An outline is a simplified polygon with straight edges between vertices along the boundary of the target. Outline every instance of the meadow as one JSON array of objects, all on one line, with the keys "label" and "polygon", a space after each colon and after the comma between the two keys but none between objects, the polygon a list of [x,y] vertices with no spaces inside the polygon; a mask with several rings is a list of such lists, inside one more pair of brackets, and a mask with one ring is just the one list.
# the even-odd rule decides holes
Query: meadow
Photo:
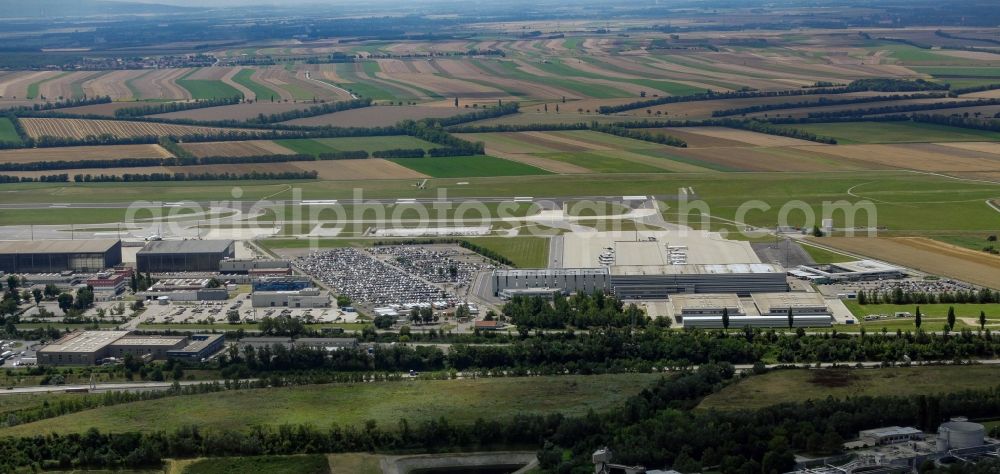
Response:
[{"label": "meadow", "polygon": [[952,127],[943,125],[911,122],[842,122],[834,123],[796,124],[787,127],[835,138],[840,145],[878,143],[918,143],[978,141],[1000,141],[1000,133],[987,131]]},{"label": "meadow", "polygon": [[4,117],[0,117],[0,142],[22,143],[21,137],[17,133],[14,125],[9,118]]},{"label": "meadow", "polygon": [[861,396],[895,396],[945,394],[966,390],[995,388],[997,379],[1000,375],[1000,367],[988,365],[976,366],[923,366],[903,368],[881,368],[876,370],[854,369],[803,369],[775,370],[766,374],[747,378],[707,397],[698,405],[698,409],[732,410],[755,409],[778,404],[824,399],[828,397],[841,398]]},{"label": "meadow", "polygon": [[262,101],[280,99],[281,95],[280,93],[262,84],[255,81],[250,77],[256,72],[252,69],[241,69],[233,76],[232,80],[237,83],[251,90],[255,95],[256,99]]},{"label": "meadow", "polygon": [[411,158],[390,159],[390,161],[423,174],[437,178],[493,177],[512,176],[539,175],[549,174],[548,172],[525,164],[484,155],[482,156],[465,156],[443,157]]},{"label": "meadow", "polygon": [[[444,417],[451,423],[473,423],[477,418],[502,419],[518,414],[562,413],[566,415],[583,415],[589,410],[603,411],[619,404],[663,376],[656,374],[621,374],[617,375],[527,377],[445,380],[411,380],[357,384],[335,384],[244,390],[172,397],[93,409],[0,430],[0,436],[32,436],[42,433],[81,433],[94,426],[103,432],[132,432],[172,431],[184,426],[199,425],[204,430],[244,430],[254,425],[311,424],[315,426],[359,426],[370,420],[384,427],[395,427],[401,417],[413,423]],[[161,413],[171,413],[171,417],[162,417]],[[608,391],[609,385],[620,388]]]},{"label": "meadow", "polygon": [[339,151],[349,151],[364,150],[370,153],[375,151],[395,149],[415,149],[420,148],[426,150],[437,146],[433,144],[413,137],[400,135],[396,136],[354,137],[309,139],[293,139],[275,140],[274,142],[297,153],[317,155]]}]

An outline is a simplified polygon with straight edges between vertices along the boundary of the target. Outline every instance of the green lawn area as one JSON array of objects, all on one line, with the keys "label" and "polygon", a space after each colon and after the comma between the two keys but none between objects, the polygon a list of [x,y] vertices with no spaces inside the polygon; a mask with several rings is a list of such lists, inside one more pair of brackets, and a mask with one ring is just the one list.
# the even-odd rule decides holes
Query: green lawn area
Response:
[{"label": "green lawn area", "polygon": [[697,408],[726,410],[757,409],[776,404],[825,399],[829,396],[840,398],[863,396],[905,396],[923,394],[945,394],[966,390],[995,388],[1000,372],[1000,366],[985,365],[981,366],[935,366],[869,369],[776,370],[766,374],[747,378],[705,398]]},{"label": "green lawn area", "polygon": [[183,469],[182,474],[237,474],[252,473],[285,474],[327,474],[331,470],[325,455],[298,455],[296,456],[263,456],[214,458],[202,459],[189,464]]},{"label": "green lawn area", "polygon": [[845,262],[852,261],[857,259],[840,253],[824,249],[803,243],[799,242],[801,247],[817,264],[824,264]]},{"label": "green lawn area", "polygon": [[786,127],[812,132],[818,135],[836,138],[839,144],[884,143],[911,143],[977,141],[1000,141],[1000,133],[988,131],[960,128],[928,123],[902,122],[844,122],[836,123],[798,124]]},{"label": "green lawn area", "polygon": [[540,157],[574,164],[598,173],[665,173],[669,171],[642,163],[630,161],[615,157],[616,150],[598,150],[600,151],[583,152],[538,153],[533,155]]},{"label": "green lawn area", "polygon": [[9,118],[4,117],[0,117],[0,142],[10,142],[20,144],[22,143],[21,137],[17,133],[13,124]]},{"label": "green lawn area", "polygon": [[549,238],[539,237],[517,236],[519,237],[480,237],[464,239],[494,251],[510,259],[517,268],[544,268],[548,266]]},{"label": "green lawn area", "polygon": [[308,139],[289,139],[273,140],[278,144],[299,153],[316,155],[340,151],[349,151],[364,150],[370,152],[393,149],[415,149],[420,148],[425,150],[439,146],[410,136],[400,135],[398,136],[355,137]]},{"label": "green lawn area", "polygon": [[539,175],[551,174],[547,171],[514,161],[497,158],[490,156],[457,156],[450,157],[406,158],[389,160],[405,167],[436,178],[452,178],[475,177]]},{"label": "green lawn area", "polygon": [[932,236],[932,238],[946,243],[979,251],[981,251],[986,247],[991,246],[1000,249],[1000,243],[986,241],[987,234],[977,235],[961,234],[963,235],[938,235]]},{"label": "green lawn area", "polygon": [[244,390],[180,396],[93,409],[8,428],[0,429],[0,436],[32,436],[53,432],[84,432],[92,426],[104,432],[133,432],[172,431],[184,426],[197,425],[202,431],[243,430],[256,425],[309,424],[319,427],[327,427],[334,423],[343,426],[358,426],[371,419],[384,428],[394,428],[402,417],[413,423],[444,417],[451,423],[466,424],[478,419],[504,419],[519,413],[532,414],[562,413],[568,415],[582,415],[591,410],[600,412],[616,406],[663,376],[658,374],[618,374],[612,375],[493,378],[449,380],[417,380],[356,384],[335,384]]},{"label": "green lawn area", "polygon": [[220,80],[192,79],[187,79],[198,69],[195,69],[176,81],[178,85],[187,90],[191,93],[193,99],[199,100],[203,100],[219,98],[242,97],[242,93],[236,89]]},{"label": "green lawn area", "polygon": [[257,82],[252,80],[251,76],[253,75],[254,71],[253,69],[242,69],[233,76],[233,81],[248,88],[256,95],[256,100],[261,101],[268,101],[280,99],[280,94],[272,89]]}]

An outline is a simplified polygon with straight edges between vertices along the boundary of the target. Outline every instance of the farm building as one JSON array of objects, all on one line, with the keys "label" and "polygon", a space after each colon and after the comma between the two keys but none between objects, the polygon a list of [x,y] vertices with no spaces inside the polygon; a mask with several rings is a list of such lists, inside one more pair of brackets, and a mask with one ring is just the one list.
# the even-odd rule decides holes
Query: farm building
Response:
[{"label": "farm building", "polygon": [[120,359],[130,354],[136,357],[145,357],[151,359],[163,359],[174,356],[189,357],[190,353],[202,354],[202,358],[222,348],[222,343],[218,336],[202,335],[193,335],[191,343],[186,336],[130,336],[129,331],[78,331],[69,334],[39,349],[36,356],[40,365],[94,365],[104,359],[112,357]]},{"label": "farm building", "polygon": [[120,264],[122,260],[121,241],[114,239],[95,239],[88,240],[9,241],[0,242],[0,271],[8,273],[57,273],[65,271],[86,272],[97,272]]},{"label": "farm building", "polygon": [[235,253],[234,240],[181,240],[179,241],[155,241],[149,242],[136,254],[137,268],[140,272],[162,273],[181,272],[219,272],[222,260],[233,258]]}]

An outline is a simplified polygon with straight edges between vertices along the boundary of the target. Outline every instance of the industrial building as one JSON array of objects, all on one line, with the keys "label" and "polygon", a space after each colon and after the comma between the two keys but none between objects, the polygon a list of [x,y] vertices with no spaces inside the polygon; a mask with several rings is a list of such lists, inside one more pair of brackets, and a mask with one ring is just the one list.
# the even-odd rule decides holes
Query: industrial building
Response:
[{"label": "industrial building", "polygon": [[121,241],[114,239],[93,239],[87,240],[7,241],[0,242],[0,271],[7,273],[59,273],[64,271],[85,272],[98,272],[122,263]]},{"label": "industrial building", "polygon": [[782,316],[786,317],[790,309],[795,317],[811,315],[831,316],[831,312],[820,293],[804,292],[786,292],[784,293],[754,293],[752,297],[755,305],[762,316]]},{"label": "industrial building", "polygon": [[909,441],[924,439],[924,433],[916,428],[908,427],[891,426],[874,429],[859,431],[859,438],[861,442],[868,446],[880,446],[901,443]]},{"label": "industrial building", "polygon": [[222,334],[196,334],[191,336],[189,344],[179,349],[167,350],[167,358],[184,359],[194,361],[200,361],[218,352],[223,348],[225,341],[225,336]]},{"label": "industrial building", "polygon": [[125,291],[126,285],[126,273],[116,273],[102,272],[86,280],[86,284],[92,287],[94,295],[96,301],[107,301],[113,299]]},{"label": "industrial building", "polygon": [[306,288],[301,290],[285,291],[256,291],[252,293],[251,298],[253,307],[276,307],[299,308],[328,308],[331,304],[331,297],[327,291],[314,288]]},{"label": "industrial building", "polygon": [[265,276],[252,279],[252,291],[297,291],[315,286],[310,278],[306,276]]},{"label": "industrial building", "polygon": [[228,299],[229,294],[227,289],[222,287],[210,288],[211,278],[169,278],[160,280],[146,290],[137,293],[137,296],[164,301],[220,301]]},{"label": "industrial building", "polygon": [[501,296],[504,290],[519,289],[556,288],[568,293],[601,291],[610,292],[622,299],[666,299],[673,294],[716,293],[733,293],[743,296],[758,292],[783,292],[788,290],[785,272],[779,265],[757,263],[745,264],[701,264],[616,266],[605,268],[495,270],[492,276],[494,296]]},{"label": "industrial building", "polygon": [[985,444],[985,429],[984,425],[978,423],[970,422],[963,418],[955,418],[948,422],[943,423],[939,426],[938,431],[937,446],[940,451],[971,448],[981,446]]},{"label": "industrial building", "polygon": [[137,270],[144,273],[206,272],[219,272],[222,261],[233,258],[235,254],[235,245],[233,240],[182,240],[178,241],[150,241],[136,255]]},{"label": "industrial building", "polygon": [[824,265],[801,265],[788,271],[789,275],[816,283],[831,283],[845,281],[860,281],[894,279],[904,278],[908,275],[903,268],[872,260],[860,260],[850,262],[836,263]]},{"label": "industrial building", "polygon": [[291,263],[289,260],[275,259],[227,259],[220,262],[219,272],[226,274],[289,274],[291,271]]},{"label": "industrial building", "polygon": [[181,357],[189,357],[192,352],[204,357],[222,348],[222,340],[220,336],[202,335],[193,335],[191,343],[186,336],[147,336],[131,335],[129,331],[78,331],[69,334],[37,350],[38,365],[94,365],[107,358],[121,359],[128,355],[154,360],[167,358],[175,354]]},{"label": "industrial building", "polygon": [[713,316],[721,318],[724,309],[729,317],[745,316],[746,312],[737,294],[683,294],[670,296],[670,301],[674,309],[674,316],[679,320],[683,321],[685,317],[700,316]]}]

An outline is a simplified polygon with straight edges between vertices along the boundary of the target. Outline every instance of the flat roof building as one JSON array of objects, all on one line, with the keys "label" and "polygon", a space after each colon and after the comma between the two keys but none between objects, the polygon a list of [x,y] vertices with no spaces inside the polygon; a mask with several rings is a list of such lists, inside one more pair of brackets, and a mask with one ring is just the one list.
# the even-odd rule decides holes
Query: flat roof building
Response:
[{"label": "flat roof building", "polygon": [[729,317],[742,316],[746,314],[739,297],[735,294],[678,294],[669,297],[674,309],[674,316],[682,320],[688,316],[721,316],[724,309],[728,310]]},{"label": "flat roof building", "polygon": [[856,261],[836,263],[822,265],[801,265],[789,271],[789,274],[798,278],[819,283],[830,283],[840,281],[853,281],[895,279],[904,278],[907,274],[904,268],[873,260],[860,260]]},{"label": "flat roof building", "polygon": [[924,438],[924,433],[916,428],[908,427],[891,426],[881,428],[859,431],[859,437],[861,441],[870,446],[879,446],[900,443],[915,440],[919,440]]},{"label": "flat roof building", "polygon": [[234,258],[235,252],[235,243],[231,240],[176,240],[172,241],[156,241],[148,242],[136,255],[137,268],[139,272],[159,273],[182,272],[219,272],[222,260]]},{"label": "flat roof building", "polygon": [[756,293],[752,295],[754,303],[762,316],[776,316],[787,315],[790,308],[794,315],[832,315],[820,293],[802,292],[786,292],[784,293]]},{"label": "flat roof building", "polygon": [[222,349],[225,341],[225,336],[222,334],[196,334],[191,336],[189,344],[181,348],[177,349],[168,350],[166,354],[168,358],[183,359],[188,359],[194,361],[199,361],[212,355]]},{"label": "flat roof building", "polygon": [[256,291],[252,293],[251,298],[253,307],[276,307],[299,308],[327,308],[331,306],[331,298],[328,292],[314,288],[306,288],[301,290],[285,291]]},{"label": "flat roof building", "polygon": [[[38,365],[94,365],[104,359],[113,357],[120,359],[130,354],[136,357],[155,359],[164,359],[170,357],[173,351],[184,350],[191,346],[203,357],[222,348],[222,339],[211,339],[217,336],[193,335],[194,342],[190,342],[186,336],[130,335],[130,331],[76,331],[37,350]],[[202,337],[208,340],[207,344],[197,345]]]},{"label": "flat roof building", "polygon": [[57,273],[65,271],[86,272],[96,272],[119,265],[122,260],[121,242],[116,239],[92,239],[86,240],[4,241],[0,241],[0,271],[7,273]]}]

